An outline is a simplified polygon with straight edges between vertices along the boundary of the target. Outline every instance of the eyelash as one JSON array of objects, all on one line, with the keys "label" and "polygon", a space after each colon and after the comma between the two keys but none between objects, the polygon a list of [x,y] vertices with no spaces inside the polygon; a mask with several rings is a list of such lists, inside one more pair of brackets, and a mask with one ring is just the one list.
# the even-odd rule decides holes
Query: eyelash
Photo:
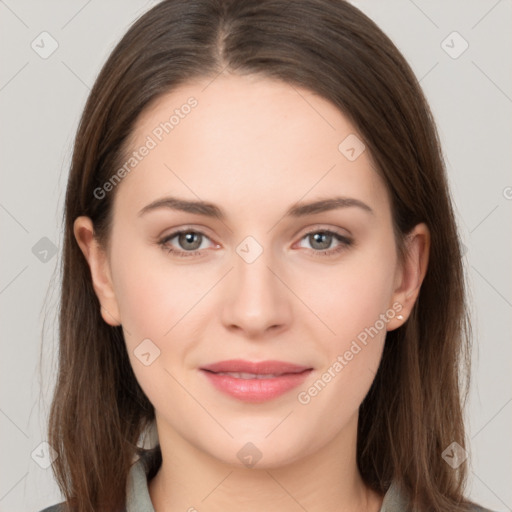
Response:
[{"label": "eyelash", "polygon": [[[334,257],[354,244],[352,240],[331,230],[314,230],[305,234],[301,239],[302,240],[307,237],[314,234],[320,233],[334,236],[337,241],[342,242],[335,249],[321,250],[308,249],[314,256],[329,257]],[[200,255],[203,250],[187,251],[176,250],[168,245],[169,241],[181,234],[188,233],[186,234],[192,233],[201,235],[204,237],[209,238],[208,236],[200,231],[185,228],[176,231],[158,241],[158,243],[165,251],[178,257],[190,257]]]}]

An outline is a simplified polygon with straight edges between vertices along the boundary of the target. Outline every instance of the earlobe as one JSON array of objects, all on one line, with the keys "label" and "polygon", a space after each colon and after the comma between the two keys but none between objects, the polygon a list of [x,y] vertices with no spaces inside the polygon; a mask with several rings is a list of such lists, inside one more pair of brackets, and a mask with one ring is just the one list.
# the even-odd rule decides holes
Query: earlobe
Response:
[{"label": "earlobe", "polygon": [[80,216],[75,219],[73,229],[75,238],[90,268],[91,276],[93,287],[101,306],[101,313],[102,317],[106,323],[112,326],[116,326],[121,324],[121,319],[112,281],[110,269],[107,255],[94,236],[94,228],[91,218],[84,216]]},{"label": "earlobe", "polygon": [[400,268],[395,282],[396,287],[394,291],[391,303],[399,303],[402,307],[400,311],[402,318],[396,317],[388,324],[388,331],[393,330],[401,326],[407,319],[415,303],[420,291],[427,270],[430,250],[430,231],[425,223],[419,223],[408,235],[406,241],[406,258],[403,267]]}]

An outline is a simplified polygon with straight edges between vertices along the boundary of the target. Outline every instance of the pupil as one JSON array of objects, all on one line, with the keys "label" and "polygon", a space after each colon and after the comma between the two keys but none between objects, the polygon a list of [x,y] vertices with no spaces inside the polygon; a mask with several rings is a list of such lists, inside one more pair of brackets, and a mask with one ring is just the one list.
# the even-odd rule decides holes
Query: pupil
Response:
[{"label": "pupil", "polygon": [[195,246],[191,247],[187,247],[187,244],[191,243],[192,244],[193,244],[193,240],[196,235],[198,234],[189,232],[190,233],[187,233],[181,234],[180,239],[180,243],[185,243],[184,247],[186,247],[190,249],[196,249],[200,246],[200,242],[198,246],[197,244],[197,240]]},{"label": "pupil", "polygon": [[[330,239],[332,235],[331,235],[324,233],[317,233],[313,235],[314,243],[319,242],[321,246],[320,249],[326,249],[329,247],[330,243]],[[327,244],[325,240],[324,241],[322,245],[321,238],[326,236]]]}]

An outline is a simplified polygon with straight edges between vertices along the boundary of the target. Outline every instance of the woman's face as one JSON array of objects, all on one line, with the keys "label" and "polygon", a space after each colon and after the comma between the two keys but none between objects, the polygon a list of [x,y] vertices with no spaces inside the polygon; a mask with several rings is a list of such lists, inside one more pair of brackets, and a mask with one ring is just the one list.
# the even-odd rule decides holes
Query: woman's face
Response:
[{"label": "woman's face", "polygon": [[[378,368],[387,331],[402,325],[414,302],[423,270],[409,277],[398,265],[388,194],[352,124],[330,103],[306,90],[280,82],[252,76],[223,76],[180,87],[151,105],[139,119],[131,145],[133,159],[110,182],[97,189],[97,195],[115,193],[114,213],[108,258],[92,268],[105,322],[122,325],[127,349],[137,379],[156,411],[159,436],[183,440],[223,462],[238,464],[261,457],[258,466],[282,465],[321,449],[355,426],[359,406],[367,393]],[[291,374],[256,380],[253,373],[282,374],[291,369],[275,367],[221,367],[216,370],[240,370],[246,375],[219,375],[203,370],[208,365],[234,359],[249,362],[278,361],[299,366]],[[174,208],[170,198],[209,204],[186,211]],[[303,207],[307,204],[343,197],[347,201],[329,208]]]}]

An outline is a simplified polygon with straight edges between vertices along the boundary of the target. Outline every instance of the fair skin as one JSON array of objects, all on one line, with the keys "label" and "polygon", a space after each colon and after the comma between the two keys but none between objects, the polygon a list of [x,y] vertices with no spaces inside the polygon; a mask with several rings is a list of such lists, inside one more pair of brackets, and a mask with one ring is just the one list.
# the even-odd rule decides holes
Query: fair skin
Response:
[{"label": "fair skin", "polygon": [[[82,216],[75,220],[75,237],[89,264],[104,321],[111,325],[122,325],[128,352],[137,380],[155,408],[157,428],[164,462],[148,486],[156,512],[200,511],[379,511],[383,497],[365,485],[356,466],[356,437],[359,406],[369,390],[380,362],[387,331],[401,327],[412,309],[427,268],[430,239],[427,226],[418,224],[411,234],[405,266],[398,265],[389,200],[385,185],[374,169],[367,150],[352,162],[338,150],[339,143],[357,131],[331,102],[295,86],[255,76],[222,75],[217,78],[186,84],[158,99],[138,120],[132,145],[136,151],[158,125],[192,96],[199,102],[116,187],[113,224],[109,247],[105,251],[95,242],[91,220]],[[302,386],[263,403],[248,403],[218,392],[198,370],[201,365],[234,358],[258,361],[270,359],[290,362],[314,368]],[[298,402],[298,392],[308,390],[366,328],[372,326],[389,310],[394,315],[309,403]],[[215,203],[226,214],[224,220],[162,207],[139,216],[139,211],[154,200],[170,196]],[[297,204],[335,196],[354,197],[372,208],[373,213],[354,206],[296,217],[284,216],[287,209]],[[182,227],[204,234],[192,248],[177,236],[166,244],[179,252],[199,250],[200,254],[181,258],[159,247],[158,241]],[[142,364],[133,351],[148,337],[161,353],[149,366]],[[250,235],[264,251],[250,264],[236,252],[237,246]],[[250,441],[263,456],[252,468],[246,467],[236,454]],[[324,242],[306,234],[333,230],[355,242],[336,253],[332,252],[344,244],[333,237]]]}]

